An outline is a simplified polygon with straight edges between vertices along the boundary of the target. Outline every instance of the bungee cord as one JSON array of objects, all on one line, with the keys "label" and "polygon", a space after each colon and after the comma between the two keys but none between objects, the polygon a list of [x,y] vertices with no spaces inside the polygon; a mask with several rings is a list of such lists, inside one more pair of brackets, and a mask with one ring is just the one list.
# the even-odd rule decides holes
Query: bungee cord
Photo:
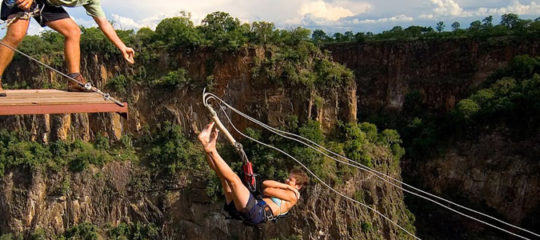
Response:
[{"label": "bungee cord", "polygon": [[397,223],[393,221],[388,217],[383,214],[379,211],[368,205],[349,197],[333,188],[327,183],[320,178],[301,162],[292,156],[288,153],[274,146],[265,143],[255,139],[245,134],[238,130],[229,117],[221,107],[222,111],[225,115],[228,121],[236,132],[242,136],[246,138],[259,144],[275,150],[287,156],[292,159],[296,162],[323,185],[335,193],[348,200],[367,208],[386,220],[391,223],[398,228],[414,238],[421,240],[421,239],[401,226]]},{"label": "bungee cord", "polygon": [[[413,195],[429,201],[463,216],[517,237],[524,239],[530,239],[520,235],[481,220],[461,212],[430,198],[431,197],[483,216],[504,224],[508,226],[531,234],[536,236],[540,236],[533,232],[508,223],[496,218],[453,202],[410,185],[403,182],[390,176],[370,168],[357,162],[331,151],[308,139],[301,136],[273,128],[247,115],[236,109],[212,93],[205,93],[203,98],[206,105],[211,98],[230,109],[241,116],[271,132],[284,138],[298,142],[336,161],[355,168],[370,172],[380,179],[395,187]],[[412,189],[428,196],[423,196],[396,184],[401,184]],[[330,154],[348,161],[347,162],[328,155]],[[309,142],[309,144],[304,142],[303,141]]]}]

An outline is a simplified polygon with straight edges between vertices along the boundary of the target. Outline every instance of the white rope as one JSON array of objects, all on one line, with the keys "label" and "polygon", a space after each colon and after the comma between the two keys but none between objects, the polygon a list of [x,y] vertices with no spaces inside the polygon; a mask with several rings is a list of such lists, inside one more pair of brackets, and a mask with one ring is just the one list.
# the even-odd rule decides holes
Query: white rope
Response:
[{"label": "white rope", "polygon": [[[422,193],[445,202],[497,221],[506,225],[531,234],[536,236],[540,236],[533,232],[505,222],[501,220],[458,204],[451,201],[414,187],[396,179],[383,173],[377,171],[338,154],[327,149],[310,140],[298,135],[275,129],[243,113],[231,106],[215,95],[210,93],[204,94],[211,97],[206,97],[206,105],[209,99],[212,98],[216,100],[238,114],[247,119],[280,136],[300,143],[311,148],[336,161],[362,170],[371,172],[380,179],[406,192],[416,196],[434,203],[461,215],[489,226],[515,236],[524,239],[529,239],[522,236],[496,226],[456,210],[428,197],[420,195],[395,184],[388,180],[383,178],[384,177]],[[320,150],[322,149],[333,155],[347,160],[353,163],[345,162],[330,156]],[[295,138],[299,138],[312,144],[319,148],[316,148]],[[290,136],[283,136],[288,135]]]},{"label": "white rope", "polygon": [[287,156],[297,162],[301,166],[310,174],[322,184],[329,189],[344,198],[353,202],[361,205],[376,213],[378,215],[391,223],[409,235],[416,239],[420,239],[392,220],[377,210],[363,203],[351,198],[336,190],[330,186],[325,182],[321,179],[306,166],[298,160],[286,152],[276,147],[257,140],[246,135],[237,129],[235,125],[232,122],[228,115],[221,109],[224,114],[234,130],[244,137],[250,140],[262,145],[273,149]]}]

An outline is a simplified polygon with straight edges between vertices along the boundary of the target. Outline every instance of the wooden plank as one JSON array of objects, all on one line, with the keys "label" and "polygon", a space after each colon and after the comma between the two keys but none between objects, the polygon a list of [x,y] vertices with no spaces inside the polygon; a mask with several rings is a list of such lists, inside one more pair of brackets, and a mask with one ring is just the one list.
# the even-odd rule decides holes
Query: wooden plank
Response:
[{"label": "wooden plank", "polygon": [[115,112],[119,113],[127,117],[128,109],[127,103],[124,103],[124,107],[119,106],[111,101],[107,101],[99,94],[91,92],[71,92],[47,89],[41,90],[6,90],[7,97],[0,97],[0,115],[56,114],[81,113]]},{"label": "wooden plank", "polygon": [[120,107],[119,105],[113,103],[111,104],[76,104],[54,105],[30,105],[8,106],[0,106],[0,115],[24,115],[47,114],[57,114],[80,113],[89,113],[110,112],[114,112],[128,114],[128,108],[127,103],[124,103],[124,107]]},{"label": "wooden plank", "polygon": [[106,103],[107,101],[99,94],[91,92],[71,92],[56,90],[52,90],[49,89],[45,90],[6,90],[7,96],[0,98],[0,105],[7,105],[30,104],[54,104],[77,103]]}]

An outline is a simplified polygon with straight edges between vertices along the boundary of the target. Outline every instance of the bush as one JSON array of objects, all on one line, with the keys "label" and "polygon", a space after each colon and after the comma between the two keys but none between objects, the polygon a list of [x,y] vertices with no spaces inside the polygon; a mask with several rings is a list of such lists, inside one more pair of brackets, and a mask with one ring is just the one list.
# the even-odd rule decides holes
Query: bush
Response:
[{"label": "bush", "polygon": [[130,223],[131,224],[122,223],[108,231],[108,235],[110,239],[119,240],[127,239],[134,240],[144,240],[161,239],[159,233],[159,228],[155,225],[151,223],[149,224],[145,224],[138,222],[134,224]]},{"label": "bush", "polygon": [[98,135],[94,144],[89,143],[79,140],[72,142],[58,141],[46,144],[31,141],[27,133],[23,132],[9,132],[5,129],[0,131],[0,177],[8,169],[19,167],[29,168],[33,170],[48,169],[59,171],[66,166],[72,171],[77,172],[82,171],[92,164],[102,166],[113,159],[114,156],[121,160],[128,159],[136,161],[137,159],[132,146],[118,146],[111,150],[109,141],[106,137]]},{"label": "bush", "polygon": [[474,101],[470,99],[465,99],[460,101],[459,101],[456,107],[458,112],[463,118],[468,119],[469,119],[480,110],[480,106]]},{"label": "bush", "polygon": [[121,74],[117,76],[112,78],[107,82],[106,87],[107,88],[112,90],[122,95],[124,95],[127,93],[127,89],[131,80],[129,79],[125,76]]},{"label": "bush", "polygon": [[95,148],[92,144],[78,140],[73,143],[72,151],[70,160],[71,159],[69,167],[71,171],[78,172],[82,171],[87,168],[91,163],[98,166],[102,166],[113,159],[108,153],[103,150],[99,150]]},{"label": "bush", "polygon": [[156,130],[143,137],[142,142],[145,149],[149,150],[143,153],[143,160],[151,167],[159,171],[164,171],[170,174],[173,174],[180,170],[201,170],[204,162],[204,155],[199,147],[185,137],[180,126],[168,122],[166,122],[157,126]]},{"label": "bush", "polygon": [[182,16],[170,18],[166,18],[159,23],[156,28],[155,35],[146,30],[138,35],[144,39],[146,39],[154,37],[156,40],[161,42],[165,44],[172,50],[176,50],[180,48],[193,48],[201,45],[202,41],[201,35],[195,28],[190,15],[183,13],[182,12]]},{"label": "bush", "polygon": [[368,233],[372,231],[372,227],[371,223],[367,222],[362,222],[361,226],[362,232],[367,233]]},{"label": "bush", "polygon": [[63,234],[63,238],[61,239],[70,240],[96,240],[101,239],[101,238],[98,233],[98,227],[90,223],[83,223],[78,225],[77,225],[69,229]]},{"label": "bush", "polygon": [[179,88],[184,86],[188,86],[191,82],[191,80],[188,75],[186,70],[182,68],[176,71],[171,71],[166,75],[156,81],[155,80],[152,84],[156,86],[160,86],[161,87],[174,89]]},{"label": "bush", "polygon": [[202,21],[202,24],[198,28],[204,37],[206,44],[220,51],[234,51],[248,42],[248,34],[250,30],[250,26],[246,24],[241,25],[239,20],[230,16],[228,13],[222,12],[215,12],[207,15]]}]

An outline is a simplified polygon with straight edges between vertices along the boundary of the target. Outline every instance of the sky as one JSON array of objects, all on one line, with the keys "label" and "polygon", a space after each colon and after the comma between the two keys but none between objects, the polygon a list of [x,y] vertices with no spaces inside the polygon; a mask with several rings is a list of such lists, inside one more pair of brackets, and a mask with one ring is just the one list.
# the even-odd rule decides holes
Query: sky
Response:
[{"label": "sky", "polygon": [[[473,20],[481,20],[486,17],[492,15],[495,23],[499,23],[501,14],[514,13],[525,19],[535,19],[540,17],[540,0],[367,0],[205,0],[194,1],[185,0],[101,0],[107,18],[112,21],[116,29],[138,29],[142,27],[149,27],[153,29],[163,18],[178,16],[181,11],[189,12],[194,23],[198,25],[207,14],[217,11],[227,12],[232,16],[238,18],[242,22],[266,21],[275,23],[276,27],[283,29],[291,29],[300,26],[314,30],[321,29],[329,34],[348,31],[357,32],[371,32],[378,33],[396,26],[408,27],[412,25],[427,26],[435,26],[437,22],[444,21],[448,31],[452,23],[456,21],[460,22],[462,28],[466,28]],[[96,25],[82,7],[66,8],[79,25],[88,27]],[[29,30],[29,34],[36,34],[46,29],[41,28],[37,23],[33,22]]]}]

